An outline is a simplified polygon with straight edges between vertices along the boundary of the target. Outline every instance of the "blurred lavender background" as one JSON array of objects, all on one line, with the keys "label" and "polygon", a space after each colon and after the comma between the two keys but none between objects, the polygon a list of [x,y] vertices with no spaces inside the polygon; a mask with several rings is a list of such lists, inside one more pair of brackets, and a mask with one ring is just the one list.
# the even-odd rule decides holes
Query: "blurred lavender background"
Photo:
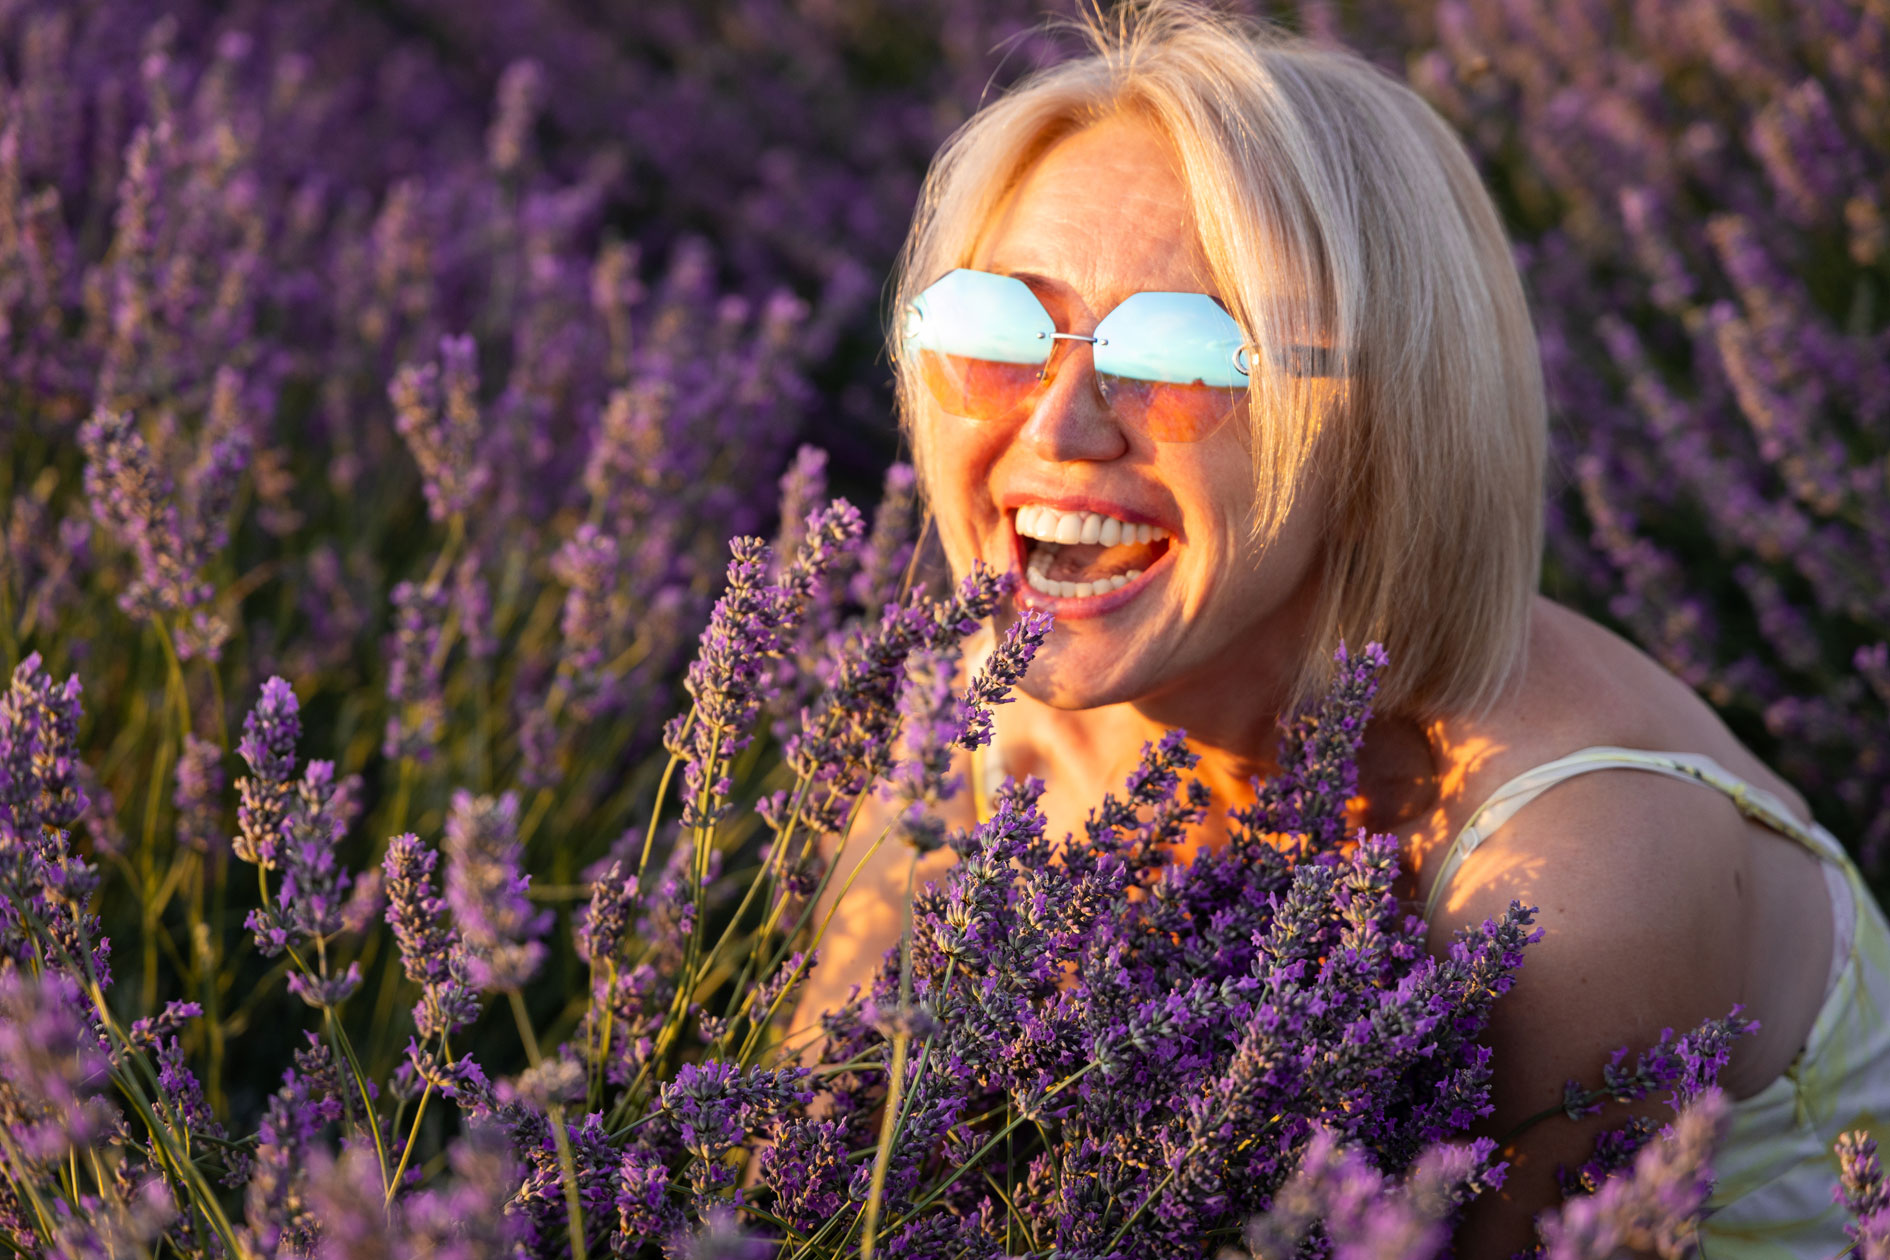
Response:
[{"label": "blurred lavender background", "polygon": [[[272,672],[293,677],[342,773],[362,773],[376,819],[444,808],[450,784],[552,786],[527,835],[553,810],[585,861],[607,848],[718,581],[726,538],[772,527],[773,482],[800,440],[828,450],[827,478],[868,498],[897,447],[878,329],[883,281],[930,153],[982,98],[1077,43],[1041,26],[1041,0],[613,0],[191,2],[0,0],[0,484],[7,502],[0,647],[86,676],[97,747],[93,823],[107,849],[135,826],[153,722],[139,698],[171,677],[158,636],[180,656],[199,731],[218,729]],[[1346,41],[1412,82],[1465,134],[1507,213],[1536,306],[1557,417],[1548,591],[1620,628],[1697,688],[1879,871],[1890,834],[1890,286],[1890,14],[1877,2],[1521,0],[1307,0],[1263,11],[1315,36]]]}]

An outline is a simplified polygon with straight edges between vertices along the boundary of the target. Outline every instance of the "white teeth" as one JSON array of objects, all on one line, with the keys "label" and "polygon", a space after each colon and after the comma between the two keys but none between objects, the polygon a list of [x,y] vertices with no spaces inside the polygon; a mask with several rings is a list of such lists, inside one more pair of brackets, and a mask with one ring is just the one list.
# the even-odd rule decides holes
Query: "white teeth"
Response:
[{"label": "white teeth", "polygon": [[1015,527],[1020,536],[1067,545],[1093,545],[1114,546],[1120,543],[1145,543],[1170,537],[1169,530],[1144,524],[1133,524],[1098,513],[1080,512],[1064,512],[1042,505],[1028,505],[1017,509]]},{"label": "white teeth", "polygon": [[1141,570],[1135,570],[1090,582],[1071,582],[1050,578],[1043,567],[1032,567],[1027,570],[1026,581],[1031,588],[1041,593],[1059,598],[1087,598],[1103,595],[1122,588],[1141,576]]}]

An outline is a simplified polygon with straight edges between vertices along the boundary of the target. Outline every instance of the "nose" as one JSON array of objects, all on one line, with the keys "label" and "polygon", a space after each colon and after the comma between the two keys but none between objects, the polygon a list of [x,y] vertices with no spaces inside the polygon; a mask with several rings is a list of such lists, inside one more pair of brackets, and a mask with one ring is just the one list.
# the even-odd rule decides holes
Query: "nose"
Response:
[{"label": "nose", "polygon": [[1018,437],[1036,454],[1050,462],[1108,461],[1120,457],[1130,449],[1128,434],[1100,394],[1094,370],[1094,360],[1089,338],[1060,337],[1045,368],[1046,381]]}]

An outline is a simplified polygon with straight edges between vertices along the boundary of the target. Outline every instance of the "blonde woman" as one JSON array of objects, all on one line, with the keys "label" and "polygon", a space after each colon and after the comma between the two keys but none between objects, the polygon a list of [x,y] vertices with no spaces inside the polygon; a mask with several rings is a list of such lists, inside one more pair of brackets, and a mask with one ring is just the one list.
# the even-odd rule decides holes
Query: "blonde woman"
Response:
[{"label": "blonde woman", "polygon": [[[1058,623],[971,781],[1039,774],[1053,830],[1070,829],[1164,728],[1185,727],[1220,806],[1242,803],[1269,770],[1277,717],[1320,688],[1337,642],[1382,641],[1391,659],[1361,754],[1356,824],[1401,839],[1405,898],[1427,916],[1432,950],[1516,900],[1539,907],[1543,935],[1492,1021],[1495,1111],[1476,1130],[1495,1137],[1560,1100],[1565,1080],[1594,1077],[1609,1052],[1741,1007],[1762,1026],[1740,1042],[1721,1082],[1736,1103],[1703,1245],[1707,1257],[1832,1257],[1844,1248],[1830,1147],[1840,1130],[1890,1119],[1890,930],[1850,862],[1789,785],[1754,757],[1688,687],[1608,630],[1538,595],[1545,429],[1543,385],[1529,311],[1498,215],[1456,136],[1411,91],[1353,56],[1167,2],[1125,11],[1091,56],[1050,69],[977,113],[935,160],[897,277],[893,346],[905,419],[945,552],[957,571],[979,559],[1024,578],[1018,604],[1054,609]],[[1498,1260],[1532,1243],[1532,1216],[1555,1201],[1555,1166],[1580,1164],[1616,1113],[1533,1126],[1507,1150],[1509,1181],[1469,1212],[1457,1254]],[[897,938],[907,862],[891,853],[876,858],[836,919],[803,1011],[839,1001]]]}]

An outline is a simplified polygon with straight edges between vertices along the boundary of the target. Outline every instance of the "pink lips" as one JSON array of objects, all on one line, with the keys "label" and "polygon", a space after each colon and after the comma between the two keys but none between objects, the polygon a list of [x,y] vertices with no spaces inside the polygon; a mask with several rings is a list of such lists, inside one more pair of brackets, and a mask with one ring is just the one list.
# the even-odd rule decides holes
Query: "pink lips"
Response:
[{"label": "pink lips", "polygon": [[[1055,597],[1034,589],[1022,577],[1026,561],[1024,538],[1012,530],[1013,570],[1020,578],[1013,599],[1021,609],[1048,609],[1061,621],[1079,620],[1107,615],[1127,605],[1165,569],[1173,556],[1176,531],[1169,526],[1171,545],[1137,577],[1125,585],[1105,594],[1082,597]],[[1067,511],[1082,510],[1117,516],[1118,519],[1140,521],[1149,519],[1139,514],[1126,514],[1112,505],[1099,503],[1091,507],[1088,501],[1049,501],[1031,500]]]}]

